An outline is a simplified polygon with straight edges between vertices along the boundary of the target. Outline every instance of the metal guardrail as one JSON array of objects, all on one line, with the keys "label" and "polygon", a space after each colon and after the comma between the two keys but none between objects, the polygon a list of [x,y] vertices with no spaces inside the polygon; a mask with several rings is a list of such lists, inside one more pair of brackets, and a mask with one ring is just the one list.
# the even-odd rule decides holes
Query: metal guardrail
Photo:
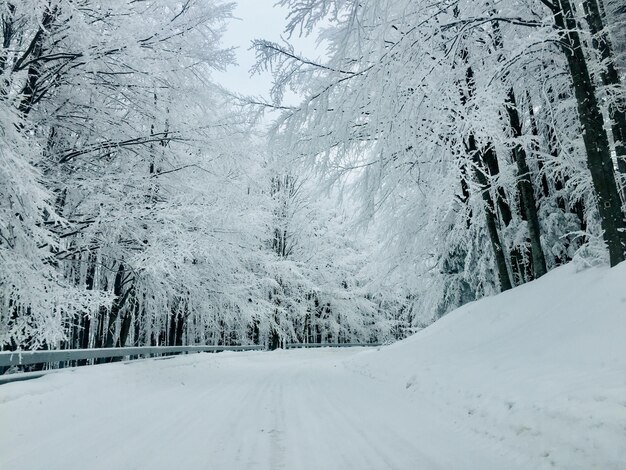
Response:
[{"label": "metal guardrail", "polygon": [[314,348],[321,348],[328,347],[332,348],[355,347],[378,347],[382,345],[382,343],[286,343],[286,349]]},{"label": "metal guardrail", "polygon": [[[9,367],[13,366],[88,360],[138,356],[147,357],[164,354],[211,352],[265,350],[263,345],[243,345],[241,346],[165,346],[83,349],[59,350],[15,351],[6,351],[0,352],[0,367]],[[381,343],[288,343],[284,345],[287,349],[337,347],[379,347]]]},{"label": "metal guardrail", "polygon": [[160,347],[135,347],[88,349],[21,351],[8,351],[0,352],[0,367],[6,367],[37,364],[112,358],[131,356],[152,356],[160,354],[185,353],[232,351],[263,350],[265,346],[250,345],[248,346],[182,346]]}]

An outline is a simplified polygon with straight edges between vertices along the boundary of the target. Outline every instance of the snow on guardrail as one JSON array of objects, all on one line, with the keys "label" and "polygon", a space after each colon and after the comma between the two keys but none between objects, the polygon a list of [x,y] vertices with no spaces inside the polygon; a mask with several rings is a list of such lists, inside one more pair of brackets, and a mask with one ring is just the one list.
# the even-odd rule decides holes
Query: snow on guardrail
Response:
[{"label": "snow on guardrail", "polygon": [[90,349],[55,350],[20,351],[8,351],[0,352],[0,366],[9,367],[13,366],[72,361],[113,358],[131,356],[151,356],[159,354],[187,353],[208,352],[262,350],[265,346],[251,345],[241,346],[187,346],[141,347],[108,348]]},{"label": "snow on guardrail", "polygon": [[[24,351],[0,351],[0,367],[7,367],[38,364],[113,358],[139,356],[147,357],[164,354],[233,351],[241,351],[262,350],[267,349],[262,345],[242,345],[238,346],[165,346],[110,348]],[[382,345],[379,343],[286,343],[285,349],[333,347],[376,347]]]}]

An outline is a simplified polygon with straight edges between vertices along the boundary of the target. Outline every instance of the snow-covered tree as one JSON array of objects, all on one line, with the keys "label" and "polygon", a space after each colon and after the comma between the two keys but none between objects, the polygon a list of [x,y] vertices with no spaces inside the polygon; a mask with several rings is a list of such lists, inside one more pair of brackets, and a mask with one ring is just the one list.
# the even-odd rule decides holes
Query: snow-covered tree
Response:
[{"label": "snow-covered tree", "polygon": [[[602,52],[600,31],[594,33],[592,21],[568,1],[438,2],[393,1],[285,0],[280,3],[292,10],[287,34],[310,33],[324,20],[321,36],[329,45],[329,59],[321,64],[302,56],[288,44],[255,41],[260,66],[273,70],[275,78],[274,97],[279,101],[286,86],[295,88],[305,97],[300,105],[285,109],[275,123],[274,140],[331,181],[350,185],[361,204],[362,218],[384,228],[385,250],[384,265],[401,275],[413,291],[420,315],[430,319],[470,299],[530,280],[577,255],[595,259],[604,259],[603,245],[607,247],[612,265],[624,259],[623,213],[611,152],[619,155],[619,138],[608,139],[604,116],[615,116],[617,98],[600,101],[600,74],[595,74],[594,57]],[[621,82],[605,92],[616,98],[624,94]]]}]

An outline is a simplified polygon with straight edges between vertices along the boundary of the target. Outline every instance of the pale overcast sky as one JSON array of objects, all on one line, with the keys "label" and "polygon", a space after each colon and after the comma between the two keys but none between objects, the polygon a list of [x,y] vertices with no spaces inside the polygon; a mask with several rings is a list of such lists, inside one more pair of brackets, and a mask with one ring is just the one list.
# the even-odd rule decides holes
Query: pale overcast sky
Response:
[{"label": "pale overcast sky", "polygon": [[[238,5],[234,13],[236,20],[231,21],[228,29],[223,39],[223,45],[238,47],[236,53],[238,66],[230,67],[226,73],[215,73],[215,78],[221,84],[236,93],[268,97],[271,85],[271,78],[270,74],[250,76],[249,71],[255,61],[255,52],[249,49],[252,39],[267,39],[279,43],[285,27],[287,10],[273,5],[276,0],[237,0]],[[309,57],[318,58],[324,55],[324,49],[316,47],[315,38],[302,38],[294,37],[291,41],[294,45],[295,49]]]}]

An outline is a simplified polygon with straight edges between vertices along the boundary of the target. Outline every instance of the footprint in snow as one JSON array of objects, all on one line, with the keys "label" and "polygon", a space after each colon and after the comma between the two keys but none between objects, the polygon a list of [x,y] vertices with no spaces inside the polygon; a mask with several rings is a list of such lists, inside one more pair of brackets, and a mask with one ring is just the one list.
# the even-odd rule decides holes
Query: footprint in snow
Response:
[{"label": "footprint in snow", "polygon": [[408,389],[414,386],[416,382],[417,378],[415,375],[412,375],[408,380],[405,386],[405,389]]}]

